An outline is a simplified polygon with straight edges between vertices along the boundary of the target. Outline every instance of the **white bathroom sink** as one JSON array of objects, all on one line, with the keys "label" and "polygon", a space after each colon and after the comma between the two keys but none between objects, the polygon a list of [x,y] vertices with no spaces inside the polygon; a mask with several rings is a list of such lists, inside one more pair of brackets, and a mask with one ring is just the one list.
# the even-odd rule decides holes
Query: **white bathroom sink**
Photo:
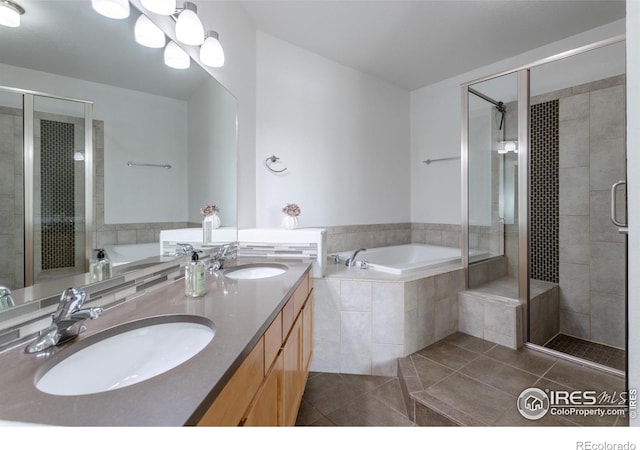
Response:
[{"label": "white bathroom sink", "polygon": [[268,278],[282,274],[286,272],[287,268],[286,266],[278,264],[248,264],[241,266],[230,268],[225,271],[225,276],[232,279],[239,279],[243,280]]},{"label": "white bathroom sink", "polygon": [[68,396],[90,394],[114,390],[144,381],[168,371],[193,357],[211,342],[215,333],[215,325],[210,320],[197,316],[175,315],[153,317],[121,325],[86,338],[54,356],[36,375],[35,384],[40,391],[53,395]]}]

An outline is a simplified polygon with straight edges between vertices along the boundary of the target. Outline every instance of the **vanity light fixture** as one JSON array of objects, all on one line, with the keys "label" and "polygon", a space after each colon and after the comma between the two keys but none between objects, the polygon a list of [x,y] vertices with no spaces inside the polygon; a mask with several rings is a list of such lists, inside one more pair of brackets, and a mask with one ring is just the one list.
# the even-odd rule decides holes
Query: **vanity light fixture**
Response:
[{"label": "vanity light fixture", "polygon": [[124,19],[129,17],[130,10],[129,1],[127,0],[91,0],[91,2],[93,9],[102,15],[109,18],[118,19]]},{"label": "vanity light fixture", "polygon": [[177,69],[185,69],[189,68],[190,64],[190,56],[181,48],[173,41],[169,41],[164,51],[164,61],[167,66]]},{"label": "vanity light fixture", "polygon": [[137,20],[134,27],[134,34],[136,42],[144,46],[152,48],[165,48],[166,40],[164,32],[146,16],[143,13]]},{"label": "vanity light fixture", "polygon": [[25,10],[21,6],[14,2],[9,0],[0,0],[0,25],[11,27],[20,27],[20,16],[24,14]]},{"label": "vanity light fixture", "polygon": [[177,0],[141,0],[141,3],[144,8],[153,13],[167,16],[172,15],[176,12],[177,4]]},{"label": "vanity light fixture", "polygon": [[204,42],[200,48],[200,61],[205,65],[216,68],[224,66],[224,52],[219,40],[219,34],[215,31],[207,31]]},{"label": "vanity light fixture", "polygon": [[175,31],[177,40],[185,44],[196,46],[201,45],[204,41],[204,28],[201,21],[197,15],[197,6],[191,2],[185,1],[182,9],[177,18]]}]

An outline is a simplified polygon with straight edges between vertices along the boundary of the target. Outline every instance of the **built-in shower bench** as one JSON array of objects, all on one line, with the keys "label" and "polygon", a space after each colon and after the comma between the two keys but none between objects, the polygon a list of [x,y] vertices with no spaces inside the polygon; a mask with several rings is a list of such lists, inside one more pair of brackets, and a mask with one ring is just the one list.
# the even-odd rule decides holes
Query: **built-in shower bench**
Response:
[{"label": "built-in shower bench", "polygon": [[[458,328],[461,332],[515,349],[521,347],[523,343],[526,324],[527,309],[525,304],[519,301],[517,278],[503,277],[477,287],[459,292],[458,296],[459,304],[459,321]],[[530,341],[537,344],[542,345],[555,336],[559,330],[559,286],[554,283],[536,280],[530,280],[531,297],[529,310],[531,315],[530,334]]]}]

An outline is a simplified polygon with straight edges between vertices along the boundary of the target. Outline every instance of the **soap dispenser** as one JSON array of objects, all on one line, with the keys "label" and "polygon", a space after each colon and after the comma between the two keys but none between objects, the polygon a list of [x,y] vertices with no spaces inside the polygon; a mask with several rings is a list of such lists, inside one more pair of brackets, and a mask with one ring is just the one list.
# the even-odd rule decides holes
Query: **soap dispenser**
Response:
[{"label": "soap dispenser", "polygon": [[90,277],[92,282],[105,280],[111,278],[112,274],[112,268],[110,260],[106,258],[105,254],[104,249],[100,248],[95,250],[97,253],[96,258],[90,261]]},{"label": "soap dispenser", "polygon": [[191,260],[185,267],[185,295],[189,297],[197,297],[205,295],[206,285],[206,272],[204,263],[200,261],[197,252],[193,251],[191,256]]}]

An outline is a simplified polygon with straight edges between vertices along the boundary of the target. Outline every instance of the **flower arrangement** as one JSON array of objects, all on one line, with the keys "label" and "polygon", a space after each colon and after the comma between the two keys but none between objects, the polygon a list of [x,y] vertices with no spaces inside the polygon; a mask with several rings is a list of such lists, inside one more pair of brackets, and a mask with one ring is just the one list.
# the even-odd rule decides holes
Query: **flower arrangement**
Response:
[{"label": "flower arrangement", "polygon": [[282,210],[283,213],[289,216],[296,217],[300,215],[301,214],[301,210],[299,206],[298,205],[294,203],[290,203],[285,206]]},{"label": "flower arrangement", "polygon": [[215,204],[206,204],[200,209],[200,213],[204,216],[210,216],[215,214],[219,212],[219,207]]}]

